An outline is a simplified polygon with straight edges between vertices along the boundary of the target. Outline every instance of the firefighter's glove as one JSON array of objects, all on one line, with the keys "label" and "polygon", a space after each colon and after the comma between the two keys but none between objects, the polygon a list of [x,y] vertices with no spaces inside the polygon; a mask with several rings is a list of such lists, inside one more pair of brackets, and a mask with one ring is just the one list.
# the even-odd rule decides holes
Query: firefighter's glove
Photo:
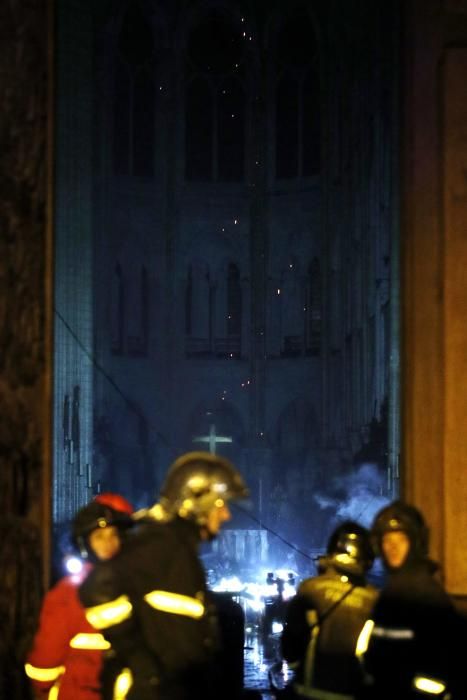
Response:
[{"label": "firefighter's glove", "polygon": [[127,693],[126,700],[156,700],[160,697],[159,692],[159,679],[154,676],[153,677],[135,680]]}]

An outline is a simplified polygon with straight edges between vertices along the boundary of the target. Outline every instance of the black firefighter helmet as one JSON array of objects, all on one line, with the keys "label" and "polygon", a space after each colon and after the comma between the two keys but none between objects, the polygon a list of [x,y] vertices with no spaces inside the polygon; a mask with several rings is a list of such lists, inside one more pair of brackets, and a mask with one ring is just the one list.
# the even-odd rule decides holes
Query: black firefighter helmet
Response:
[{"label": "black firefighter helmet", "polygon": [[424,558],[428,556],[429,536],[429,531],[423,516],[421,512],[415,507],[399,500],[397,500],[382,509],[376,516],[372,528],[372,534],[373,544],[377,554],[381,555],[381,544],[383,535],[389,532],[400,531],[404,532],[408,537],[411,544],[410,553],[411,558]]},{"label": "black firefighter helmet", "polygon": [[183,455],[173,462],[169,469],[164,483],[161,489],[160,503],[158,505],[169,519],[177,515],[193,522],[200,526],[205,525],[209,513],[217,503],[247,498],[250,493],[241,475],[229,460],[221,456],[205,452],[190,452]]},{"label": "black firefighter helmet", "polygon": [[326,560],[339,570],[350,575],[363,576],[372,566],[374,559],[374,553],[371,544],[370,532],[366,528],[355,522],[350,520],[342,523],[334,530],[328,542]]},{"label": "black firefighter helmet", "polygon": [[124,512],[116,509],[104,503],[94,500],[80,509],[76,514],[73,520],[72,527],[72,540],[83,558],[94,558],[93,553],[89,545],[88,538],[91,532],[98,529],[113,526],[124,529],[131,526],[133,522],[128,512]]}]

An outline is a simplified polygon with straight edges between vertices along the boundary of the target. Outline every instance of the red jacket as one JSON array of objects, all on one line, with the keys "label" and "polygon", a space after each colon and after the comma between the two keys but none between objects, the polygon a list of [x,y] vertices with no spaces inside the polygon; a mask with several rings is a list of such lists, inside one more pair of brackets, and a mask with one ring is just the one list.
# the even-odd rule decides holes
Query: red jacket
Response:
[{"label": "red jacket", "polygon": [[[55,692],[51,695],[59,700],[98,700],[100,696],[100,675],[102,663],[102,648],[107,648],[108,644],[87,621],[76,590],[89,572],[89,566],[83,574],[70,576],[61,579],[45,596],[41,611],[38,630],[35,636],[33,646],[27,658],[26,672],[36,689],[47,695],[50,689],[55,686]],[[55,693],[58,685],[58,697]]]}]

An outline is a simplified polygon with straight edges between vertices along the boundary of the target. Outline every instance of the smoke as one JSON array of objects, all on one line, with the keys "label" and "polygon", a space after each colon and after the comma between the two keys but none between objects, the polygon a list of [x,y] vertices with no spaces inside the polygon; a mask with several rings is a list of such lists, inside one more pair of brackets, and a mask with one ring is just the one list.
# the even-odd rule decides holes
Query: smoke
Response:
[{"label": "smoke", "polygon": [[333,480],[327,493],[315,493],[312,498],[322,510],[328,510],[330,517],[334,516],[336,522],[347,520],[353,520],[366,527],[370,527],[378,511],[390,502],[384,495],[385,477],[375,465],[370,463],[365,463],[351,473]]}]

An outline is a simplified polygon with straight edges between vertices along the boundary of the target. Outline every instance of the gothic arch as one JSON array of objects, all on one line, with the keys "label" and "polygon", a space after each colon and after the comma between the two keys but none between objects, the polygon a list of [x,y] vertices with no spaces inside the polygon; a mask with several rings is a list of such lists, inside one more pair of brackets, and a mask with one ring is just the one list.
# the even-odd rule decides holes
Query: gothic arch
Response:
[{"label": "gothic arch", "polygon": [[185,353],[190,357],[209,355],[211,351],[213,316],[214,311],[213,306],[212,281],[210,267],[207,262],[197,257],[184,267],[184,309],[185,317],[184,321],[186,340]]},{"label": "gothic arch", "polygon": [[316,441],[316,422],[315,413],[312,406],[307,399],[301,397],[297,397],[285,405],[277,420],[276,427],[276,444],[278,452],[291,458],[303,461],[310,447]]},{"label": "gothic arch", "polygon": [[324,36],[318,16],[309,3],[303,0],[297,0],[287,4],[287,9],[279,8],[275,9],[270,15],[265,28],[264,39],[265,45],[269,50],[273,50],[279,33],[285,21],[294,13],[299,12],[303,12],[311,24],[313,32],[313,38],[317,48],[317,54],[319,65],[322,65],[322,61],[325,54],[325,44]]},{"label": "gothic arch", "polygon": [[176,29],[175,35],[176,39],[176,45],[180,47],[183,51],[186,51],[189,37],[194,28],[211,12],[214,11],[220,15],[227,21],[233,24],[237,28],[251,33],[252,27],[247,13],[242,12],[238,7],[234,6],[227,0],[203,0],[201,3],[194,4],[182,14],[180,23]]},{"label": "gothic arch", "polygon": [[[282,483],[292,503],[300,501],[303,497],[303,493],[308,492],[316,475],[314,465],[316,457],[317,427],[315,413],[309,401],[303,397],[296,397],[284,407],[277,420],[275,434],[275,448],[274,467],[275,477],[278,483]],[[287,473],[287,480],[283,478]]]}]

